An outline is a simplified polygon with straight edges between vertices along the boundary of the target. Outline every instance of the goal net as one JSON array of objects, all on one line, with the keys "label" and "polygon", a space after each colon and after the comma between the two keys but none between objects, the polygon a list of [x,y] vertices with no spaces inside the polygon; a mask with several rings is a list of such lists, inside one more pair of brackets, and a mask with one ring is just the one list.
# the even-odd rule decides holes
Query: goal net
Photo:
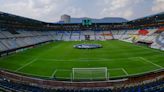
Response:
[{"label": "goal net", "polygon": [[107,80],[108,78],[108,71],[106,67],[101,67],[103,68],[72,68],[72,80]]}]

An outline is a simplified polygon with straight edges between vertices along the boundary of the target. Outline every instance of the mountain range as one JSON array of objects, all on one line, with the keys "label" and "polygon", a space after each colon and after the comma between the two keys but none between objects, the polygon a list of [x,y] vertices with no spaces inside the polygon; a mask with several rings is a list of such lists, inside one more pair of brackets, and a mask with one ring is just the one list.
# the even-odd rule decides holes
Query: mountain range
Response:
[{"label": "mountain range", "polygon": [[[92,20],[92,23],[118,23],[127,22],[128,20],[123,18],[117,17],[107,17],[99,19],[90,18],[88,18]],[[86,19],[86,17],[82,18],[71,18],[70,24],[71,23],[82,23],[82,20]]]}]

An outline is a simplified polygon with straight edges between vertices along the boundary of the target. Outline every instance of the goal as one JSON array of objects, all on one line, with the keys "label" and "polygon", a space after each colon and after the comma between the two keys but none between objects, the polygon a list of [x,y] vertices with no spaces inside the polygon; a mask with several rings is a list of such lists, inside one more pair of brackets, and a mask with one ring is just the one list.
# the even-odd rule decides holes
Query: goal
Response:
[{"label": "goal", "polygon": [[108,80],[108,71],[107,67],[103,67],[99,68],[72,68],[72,80]]}]

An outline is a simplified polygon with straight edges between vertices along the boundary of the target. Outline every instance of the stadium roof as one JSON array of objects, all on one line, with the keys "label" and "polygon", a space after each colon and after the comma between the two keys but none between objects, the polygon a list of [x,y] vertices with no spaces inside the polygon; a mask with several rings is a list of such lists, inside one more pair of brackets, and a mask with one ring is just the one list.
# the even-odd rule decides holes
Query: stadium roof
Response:
[{"label": "stadium roof", "polygon": [[155,14],[148,16],[140,18],[138,18],[134,20],[128,21],[130,22],[134,22],[144,20],[144,21],[148,21],[153,18],[159,21],[164,21],[164,12],[160,12],[162,13]]},{"label": "stadium roof", "polygon": [[[41,24],[48,23],[46,22],[45,22],[33,19],[24,17],[11,14],[5,13],[0,11],[0,21],[4,20],[9,21],[14,21],[19,22],[23,23],[21,22],[26,23],[30,23]],[[151,19],[151,18],[155,18],[160,21],[164,21],[164,12],[162,12],[160,13],[148,16],[141,18],[140,18],[133,20],[127,22],[133,22],[142,20],[146,20],[144,21]],[[64,24],[62,23],[52,23],[55,24]],[[72,23],[70,24],[74,24],[76,23]],[[107,23],[106,20],[105,23]],[[121,19],[123,18],[118,18]],[[78,21],[77,24],[79,23]],[[111,23],[113,22],[108,22]],[[106,19],[105,17],[104,19]],[[99,21],[98,23],[100,23]],[[102,23],[104,23],[103,21]]]},{"label": "stadium roof", "polygon": [[0,12],[0,21],[11,21],[19,23],[21,23],[25,24],[23,23],[32,24],[30,23],[35,24],[40,24],[44,23],[44,22],[37,20],[33,19],[20,16],[15,15],[2,12]]},{"label": "stadium roof", "polygon": [[149,16],[141,18],[126,22],[118,23],[93,23],[93,27],[92,25],[89,29],[89,27],[86,27],[86,28],[81,25],[81,23],[73,23],[69,24],[57,23],[49,23],[33,19],[23,17],[15,15],[2,12],[0,12],[0,27],[6,27],[4,28],[11,27],[21,29],[30,29],[37,30],[35,29],[42,30],[79,30],[84,28],[85,30],[90,29],[95,29],[96,27],[96,31],[98,29],[111,30],[118,29],[122,29],[127,28],[125,29],[132,28],[138,28],[153,27],[161,27],[161,25],[164,26],[164,12]]}]

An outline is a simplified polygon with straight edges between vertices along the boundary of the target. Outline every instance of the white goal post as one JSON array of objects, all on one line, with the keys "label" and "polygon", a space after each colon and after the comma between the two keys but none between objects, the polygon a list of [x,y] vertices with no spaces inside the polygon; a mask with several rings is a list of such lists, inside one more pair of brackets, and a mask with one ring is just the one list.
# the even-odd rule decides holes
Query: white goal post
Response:
[{"label": "white goal post", "polygon": [[108,80],[108,71],[107,67],[102,67],[98,68],[72,68],[72,80]]}]

